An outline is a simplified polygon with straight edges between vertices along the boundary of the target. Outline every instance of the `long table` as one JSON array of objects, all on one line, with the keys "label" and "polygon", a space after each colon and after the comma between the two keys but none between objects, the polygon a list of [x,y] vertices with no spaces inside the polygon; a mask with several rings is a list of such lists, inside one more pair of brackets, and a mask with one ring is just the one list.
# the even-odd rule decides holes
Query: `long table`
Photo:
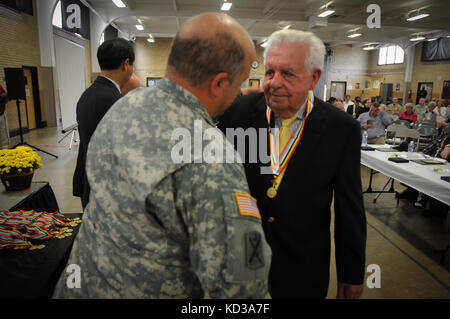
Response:
[{"label": "long table", "polygon": [[0,187],[0,209],[5,209],[11,211],[26,210],[45,211],[50,212],[59,211],[57,200],[51,187],[48,182],[32,182],[30,188],[26,190],[14,192],[7,192],[1,184]]},{"label": "long table", "polygon": [[[80,227],[80,225],[74,229],[72,236],[61,239],[53,238],[43,241],[45,248],[38,250],[0,250],[0,299],[44,299],[51,298],[56,284],[60,276],[64,270],[72,248],[74,240]],[[73,218],[82,218],[82,213],[77,214],[65,214],[66,217]]]},{"label": "long table", "polygon": [[[443,165],[422,165],[411,161],[407,163],[396,163],[388,160],[394,153],[394,152],[370,151],[361,150],[361,164],[392,178],[448,205],[450,205],[450,183],[440,179],[441,176],[450,176],[450,164],[446,163]],[[389,147],[389,145],[368,145],[374,148],[385,147]],[[405,152],[395,152],[397,155],[412,155]],[[433,168],[440,168],[445,172],[436,172]]]}]

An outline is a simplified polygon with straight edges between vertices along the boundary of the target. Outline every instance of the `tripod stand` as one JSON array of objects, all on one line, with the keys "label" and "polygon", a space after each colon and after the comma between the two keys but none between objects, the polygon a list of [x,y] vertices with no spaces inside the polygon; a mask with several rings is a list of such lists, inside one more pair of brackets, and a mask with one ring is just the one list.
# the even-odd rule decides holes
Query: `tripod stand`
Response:
[{"label": "tripod stand", "polygon": [[19,127],[20,141],[12,148],[17,148],[15,147],[25,145],[34,149],[34,150],[42,152],[52,156],[56,158],[58,158],[59,157],[55,155],[43,150],[36,147],[25,142],[24,142],[23,138],[23,134],[21,121],[20,102],[18,98],[16,100],[17,109],[18,113]]},{"label": "tripod stand", "polygon": [[63,140],[70,134],[71,134],[71,139],[69,147],[69,150],[71,150],[72,144],[77,142],[79,141],[75,138],[75,134],[77,131],[77,124],[75,124],[75,125],[65,130],[62,130],[63,135],[65,132],[66,134],[57,142],[59,143]]}]

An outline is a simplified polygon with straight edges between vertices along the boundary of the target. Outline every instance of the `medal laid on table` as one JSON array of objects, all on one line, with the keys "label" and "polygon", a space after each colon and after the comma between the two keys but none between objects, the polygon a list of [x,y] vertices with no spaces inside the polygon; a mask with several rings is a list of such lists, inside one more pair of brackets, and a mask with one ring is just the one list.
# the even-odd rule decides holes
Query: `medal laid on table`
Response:
[{"label": "medal laid on table", "polygon": [[[296,119],[294,118],[282,121],[290,122],[287,126],[283,125],[284,131],[280,130],[278,134],[278,141],[280,141],[282,135],[286,134],[283,138],[287,142],[277,143],[277,136],[271,132],[270,123],[272,111],[268,105],[266,109],[266,114],[269,125],[269,133],[271,166],[274,177],[272,181],[272,186],[267,189],[266,193],[267,197],[272,199],[276,197],[278,188],[281,182],[281,180],[288,163],[293,155],[295,150],[299,143],[303,134],[306,120],[312,110],[314,102],[314,96],[312,91],[309,91],[306,106],[306,110],[304,118],[296,127],[292,135],[290,134],[289,129],[290,124]],[[278,151],[282,149],[282,152]]]}]

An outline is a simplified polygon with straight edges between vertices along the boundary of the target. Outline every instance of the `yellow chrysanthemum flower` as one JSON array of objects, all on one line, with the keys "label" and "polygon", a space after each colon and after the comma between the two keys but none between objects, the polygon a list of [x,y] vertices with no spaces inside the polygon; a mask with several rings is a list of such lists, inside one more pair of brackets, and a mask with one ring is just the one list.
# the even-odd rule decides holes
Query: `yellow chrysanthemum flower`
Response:
[{"label": "yellow chrysanthemum flower", "polygon": [[30,147],[24,146],[20,146],[15,149],[4,149],[0,150],[0,174],[14,174],[18,173],[31,172],[35,169],[44,166],[41,162],[41,158]]}]

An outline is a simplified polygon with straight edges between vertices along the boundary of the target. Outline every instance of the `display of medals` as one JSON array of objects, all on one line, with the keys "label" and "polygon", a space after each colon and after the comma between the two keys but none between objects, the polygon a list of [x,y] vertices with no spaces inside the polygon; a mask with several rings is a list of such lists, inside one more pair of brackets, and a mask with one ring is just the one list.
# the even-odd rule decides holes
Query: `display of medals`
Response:
[{"label": "display of medals", "polygon": [[26,211],[25,210],[15,211],[0,210],[0,249],[30,249],[28,250],[43,249],[45,246],[45,240],[53,238],[62,239],[73,235],[73,228],[76,228],[81,222],[81,218],[68,218],[58,212],[49,213],[45,212],[37,212],[32,210]]},{"label": "display of medals", "polygon": [[266,193],[267,197],[272,199],[277,196],[276,180],[286,168],[289,161],[293,155],[295,150],[299,143],[303,134],[306,120],[312,110],[314,102],[314,96],[313,91],[309,91],[306,106],[306,110],[304,119],[297,126],[284,147],[282,151],[277,150],[276,135],[271,133],[270,123],[272,112],[271,108],[267,105],[266,111],[266,115],[269,125],[269,136],[271,155],[271,162],[272,172],[274,176],[274,180],[272,182],[272,186],[267,189]]}]

